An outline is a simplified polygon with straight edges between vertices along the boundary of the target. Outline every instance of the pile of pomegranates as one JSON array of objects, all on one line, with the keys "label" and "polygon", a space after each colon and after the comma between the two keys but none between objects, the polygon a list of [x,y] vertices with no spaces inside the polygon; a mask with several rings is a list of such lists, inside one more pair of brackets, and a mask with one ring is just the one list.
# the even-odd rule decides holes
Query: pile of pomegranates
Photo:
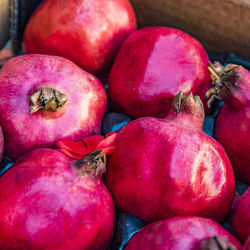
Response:
[{"label": "pile of pomegranates", "polygon": [[[212,63],[203,47],[196,39],[180,30],[169,27],[145,27],[137,30],[136,17],[129,0],[44,0],[35,11],[27,24],[23,38],[23,49],[27,54],[9,59],[0,70],[0,176],[0,238],[0,249],[58,250],[105,249],[119,249],[224,250],[250,250],[250,151],[250,72],[241,66],[234,64],[223,65],[218,62]],[[206,113],[215,124],[213,138],[202,131]],[[120,214],[124,216],[122,225],[130,228],[129,233],[120,235],[118,222]],[[214,99],[219,99],[225,103],[219,111],[214,105]],[[12,167],[3,167],[3,161],[16,161]],[[133,226],[125,220],[126,215],[135,222]],[[239,191],[239,185],[244,185],[243,190]]]}]

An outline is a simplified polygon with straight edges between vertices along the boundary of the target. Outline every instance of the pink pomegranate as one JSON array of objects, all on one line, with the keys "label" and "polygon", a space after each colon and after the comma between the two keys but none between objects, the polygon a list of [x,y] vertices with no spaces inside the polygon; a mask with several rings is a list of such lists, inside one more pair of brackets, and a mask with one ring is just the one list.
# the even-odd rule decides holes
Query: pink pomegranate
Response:
[{"label": "pink pomegranate", "polygon": [[249,250],[250,248],[250,234],[246,241],[243,247],[243,250]]},{"label": "pink pomegranate", "polygon": [[1,126],[0,127],[0,162],[1,162],[3,154],[4,148],[4,139],[3,132]]},{"label": "pink pomegranate", "polygon": [[250,236],[250,188],[248,188],[246,192],[241,196],[239,203],[235,212],[234,213],[232,220],[232,230],[235,235],[243,242],[246,241],[248,236]]},{"label": "pink pomegranate", "polygon": [[225,149],[232,163],[237,179],[249,185],[250,185],[250,107],[250,72],[241,66],[230,64],[224,67],[218,63],[209,67],[213,70],[212,76],[215,87],[210,90],[207,94],[207,96],[211,96],[210,103],[212,102],[215,97],[222,99],[225,103],[217,118],[215,128],[215,137],[222,145]]},{"label": "pink pomegranate", "polygon": [[209,88],[211,80],[207,66],[209,62],[207,55],[200,43],[192,37],[181,31],[173,28],[161,27],[148,27],[136,31],[131,34],[123,44],[120,49],[113,65],[109,77],[109,90],[111,99],[119,109],[134,118],[149,116],[164,118],[169,112],[173,98],[182,90],[186,92],[200,93],[202,99],[205,99],[205,93]]},{"label": "pink pomegranate", "polygon": [[160,219],[177,216],[192,215],[212,218],[220,221],[227,215],[235,194],[235,180],[232,167],[223,147],[212,138],[202,132],[204,113],[202,104],[199,97],[191,94],[184,96],[181,91],[173,101],[173,108],[165,119],[149,118],[143,118],[130,122],[119,132],[116,144],[116,149],[108,161],[107,173],[105,179],[119,210],[131,213],[146,222],[152,222]]},{"label": "pink pomegranate", "polygon": [[176,217],[165,220],[158,221],[148,225],[139,232],[135,234],[129,242],[125,249],[128,250],[146,249],[163,250],[212,250],[238,250],[242,249],[241,243],[228,232],[219,224],[211,219],[198,217],[188,216],[190,217]]},{"label": "pink pomegranate", "polygon": [[56,55],[64,57],[69,59],[77,64],[81,67],[90,72],[95,73],[108,70],[120,46],[129,34],[136,29],[136,18],[132,7],[129,0],[75,0],[71,1],[57,0],[45,0],[37,9],[29,21],[24,32],[23,45],[25,53],[36,53]]},{"label": "pink pomegranate", "polygon": [[[105,139],[98,135],[76,142],[63,141],[59,142],[60,150],[40,148],[28,153],[18,160],[13,167],[4,174],[0,180],[0,249],[55,249],[66,250],[70,249],[74,250],[87,249],[106,249],[111,241],[113,233],[115,212],[112,198],[108,190],[102,181],[101,177],[105,169],[105,154],[111,153],[113,140],[115,135],[113,134]],[[74,155],[83,156],[81,160],[74,160]],[[76,153],[69,158],[64,153],[68,155],[72,151]],[[91,149],[97,149],[93,153]]]},{"label": "pink pomegranate", "polygon": [[99,133],[103,116],[106,110],[107,102],[107,97],[103,87],[97,78],[81,69],[70,61],[66,59],[58,57],[43,55],[25,55],[9,60],[0,71],[0,120],[5,136],[5,142],[6,155],[15,160],[25,153],[35,148],[44,147],[54,147],[56,141],[62,139],[77,140],[89,135]]}]

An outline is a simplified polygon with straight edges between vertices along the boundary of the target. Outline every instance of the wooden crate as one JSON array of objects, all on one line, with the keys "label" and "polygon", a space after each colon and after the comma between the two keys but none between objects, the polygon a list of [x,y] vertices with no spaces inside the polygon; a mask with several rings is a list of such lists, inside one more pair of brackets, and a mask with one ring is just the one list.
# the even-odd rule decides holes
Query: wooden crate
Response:
[{"label": "wooden crate", "polygon": [[131,0],[137,15],[139,26],[147,26],[164,25],[178,28],[196,37],[205,47],[210,52],[231,52],[250,60],[250,0]]}]

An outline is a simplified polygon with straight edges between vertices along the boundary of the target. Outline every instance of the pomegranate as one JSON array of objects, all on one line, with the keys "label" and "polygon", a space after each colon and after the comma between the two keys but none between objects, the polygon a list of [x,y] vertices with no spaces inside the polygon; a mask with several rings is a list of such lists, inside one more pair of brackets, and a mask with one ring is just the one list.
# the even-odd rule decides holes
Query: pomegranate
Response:
[{"label": "pomegranate", "polygon": [[[102,174],[105,170],[105,155],[111,153],[113,149],[112,145],[115,138],[115,134],[111,134],[105,139],[101,136],[97,135],[77,142],[63,141],[57,142],[62,149],[48,149],[42,148],[33,150],[18,160],[0,179],[0,249],[55,249],[66,250],[70,249],[74,250],[81,249],[106,249],[112,239],[114,224],[115,211],[111,195],[101,179]],[[74,160],[80,156],[84,157],[79,160]]]},{"label": "pomegranate", "polygon": [[106,110],[107,102],[107,96],[99,80],[92,75],[84,71],[68,60],[63,58],[52,56],[31,54],[14,58],[8,61],[0,71],[0,122],[4,131],[6,155],[15,160],[25,153],[33,149],[41,147],[54,147],[56,141],[62,139],[73,140],[77,140],[89,135],[99,133],[103,116]]},{"label": "pomegranate", "polygon": [[0,162],[1,162],[3,154],[4,148],[4,139],[3,132],[1,126],[0,127]]},{"label": "pomegranate", "polygon": [[113,196],[119,210],[131,213],[146,222],[150,222],[161,219],[176,216],[193,215],[212,218],[220,221],[227,215],[235,194],[235,180],[231,164],[222,146],[212,138],[202,132],[202,128],[204,117],[203,107],[199,97],[191,94],[185,96],[181,91],[173,100],[173,108],[165,119],[149,118],[142,118],[129,123],[119,131],[115,151],[108,160],[107,171],[105,178],[107,185]]},{"label": "pomegranate", "polygon": [[182,90],[186,92],[200,93],[202,100],[211,83],[211,80],[207,66],[209,62],[207,54],[199,42],[187,34],[177,29],[164,27],[148,27],[136,31],[131,34],[123,44],[120,49],[113,65],[109,77],[109,90],[111,99],[119,109],[134,118],[149,116],[164,118],[169,112],[173,98]]},{"label": "pomegranate", "polygon": [[90,72],[95,73],[108,70],[120,46],[130,33],[136,29],[136,18],[132,7],[129,0],[76,0],[72,1],[56,0],[45,0],[37,9],[29,20],[24,33],[23,44],[23,48],[26,53],[36,53],[56,55],[64,57],[69,59],[77,64],[81,67]]},{"label": "pomegranate", "polygon": [[242,242],[246,241],[247,238],[250,234],[250,188],[248,188],[246,192],[241,196],[239,203],[234,214],[232,218],[232,231]]},{"label": "pomegranate", "polygon": [[250,234],[246,241],[243,247],[243,250],[249,250],[250,248]]},{"label": "pomegranate", "polygon": [[158,221],[148,225],[139,232],[134,235],[126,247],[126,250],[140,249],[171,250],[219,250],[238,250],[242,249],[241,243],[228,232],[219,224],[211,219],[198,217],[189,216],[187,217],[176,217],[165,220]]},{"label": "pomegranate", "polygon": [[249,155],[250,147],[250,72],[241,66],[230,64],[224,67],[218,63],[209,66],[213,80],[214,88],[207,92],[207,97],[211,97],[209,104],[216,98],[222,99],[225,103],[218,116],[215,126],[215,137],[222,145],[225,149],[231,161],[237,179],[249,185],[250,185],[250,153]]}]

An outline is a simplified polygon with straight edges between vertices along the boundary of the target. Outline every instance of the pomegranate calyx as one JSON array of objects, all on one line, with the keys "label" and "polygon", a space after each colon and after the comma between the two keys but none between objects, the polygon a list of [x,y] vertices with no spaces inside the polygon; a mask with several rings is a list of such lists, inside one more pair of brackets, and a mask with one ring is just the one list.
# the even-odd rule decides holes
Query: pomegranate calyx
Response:
[{"label": "pomegranate calyx", "polygon": [[79,174],[83,176],[87,174],[89,175],[93,175],[95,178],[100,173],[101,175],[106,172],[106,156],[104,153],[103,155],[101,154],[102,150],[98,150],[96,151],[91,153],[82,158],[83,159],[77,160],[74,163],[75,170],[76,169],[77,169]]},{"label": "pomegranate calyx", "polygon": [[67,95],[53,88],[43,87],[36,91],[35,93],[31,95],[30,100],[31,103],[29,113],[31,114],[36,112],[39,110],[54,112],[55,112],[61,109],[67,101],[68,99]]},{"label": "pomegranate calyx", "polygon": [[204,250],[237,250],[237,247],[236,247],[229,242],[228,240],[223,237],[219,236],[215,236],[213,237],[207,238],[203,240],[202,239],[201,245],[201,249]]},{"label": "pomegranate calyx", "polygon": [[81,141],[73,142],[75,141],[63,140],[57,141],[56,145],[57,145],[59,149],[57,149],[70,158],[77,160],[79,160],[90,154],[92,154],[96,152],[100,152],[101,157],[102,156],[110,154],[115,150],[115,148],[114,144],[117,136],[116,132],[112,132],[108,134],[105,137],[100,135],[95,135],[83,138]]},{"label": "pomegranate calyx", "polygon": [[225,67],[218,62],[213,63],[215,64],[210,64],[208,65],[208,69],[210,73],[211,78],[213,87],[206,92],[206,99],[209,99],[208,100],[207,104],[210,109],[212,103],[217,99],[222,100],[225,95],[232,92],[234,88],[237,88],[237,83],[236,85],[237,80],[240,76],[240,75],[237,71],[237,65],[231,64],[229,64]]},{"label": "pomegranate calyx", "polygon": [[190,93],[186,95],[183,91],[180,91],[175,97],[173,101],[173,108],[176,113],[184,112],[188,114],[191,114],[197,116],[202,115],[203,117],[205,116],[204,109],[203,105],[199,96],[193,96],[193,95],[190,91]]}]

